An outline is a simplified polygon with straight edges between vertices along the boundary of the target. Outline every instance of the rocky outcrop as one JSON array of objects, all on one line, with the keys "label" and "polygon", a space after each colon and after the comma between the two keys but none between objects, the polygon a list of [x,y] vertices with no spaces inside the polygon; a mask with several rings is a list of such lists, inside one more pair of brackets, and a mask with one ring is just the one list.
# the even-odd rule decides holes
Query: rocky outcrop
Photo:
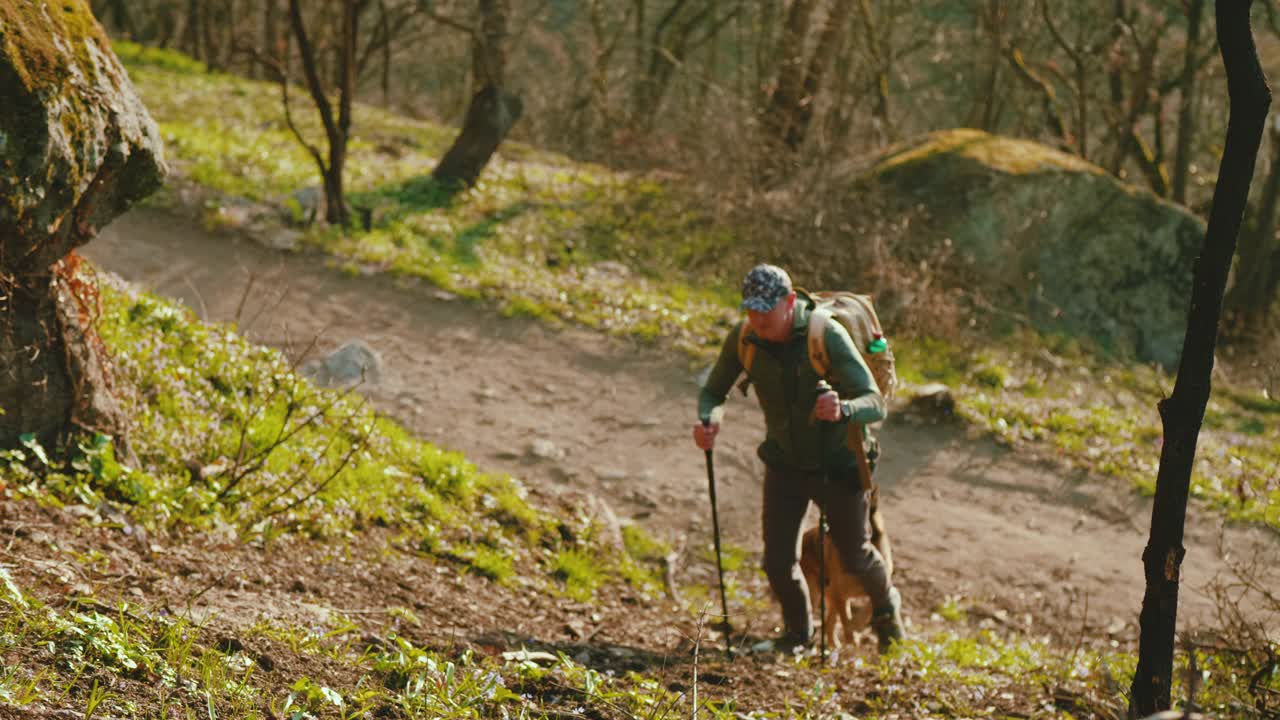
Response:
[{"label": "rocky outcrop", "polygon": [[1040,329],[1090,336],[1103,347],[1134,353],[1141,359],[1173,366],[1180,351],[1190,299],[1192,264],[1204,238],[1205,223],[1185,209],[1122,182],[1080,158],[1032,142],[991,135],[975,130],[953,130],[935,133],[894,149],[876,164],[864,189],[882,192],[892,205],[916,218],[902,240],[902,250],[929,259],[947,257],[950,267],[1008,310],[1031,318]]},{"label": "rocky outcrop", "polygon": [[109,431],[110,399],[100,393],[101,358],[96,357],[85,306],[92,305],[94,290],[76,276],[77,261],[67,258],[73,249],[89,241],[99,228],[158,187],[164,174],[161,137],[84,0],[50,3],[27,0],[0,0],[0,145],[0,326],[0,446],[9,446],[22,433],[34,433],[45,442],[72,423]]}]

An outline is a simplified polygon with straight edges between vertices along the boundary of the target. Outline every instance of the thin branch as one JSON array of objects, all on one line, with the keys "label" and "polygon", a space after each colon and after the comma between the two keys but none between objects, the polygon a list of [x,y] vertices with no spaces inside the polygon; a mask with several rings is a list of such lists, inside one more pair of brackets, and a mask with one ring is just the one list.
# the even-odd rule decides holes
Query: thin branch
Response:
[{"label": "thin branch", "polygon": [[418,5],[418,10],[427,17],[436,22],[446,27],[465,33],[473,38],[477,36],[478,30],[473,27],[439,13],[429,6],[429,3],[425,0],[419,0]]}]

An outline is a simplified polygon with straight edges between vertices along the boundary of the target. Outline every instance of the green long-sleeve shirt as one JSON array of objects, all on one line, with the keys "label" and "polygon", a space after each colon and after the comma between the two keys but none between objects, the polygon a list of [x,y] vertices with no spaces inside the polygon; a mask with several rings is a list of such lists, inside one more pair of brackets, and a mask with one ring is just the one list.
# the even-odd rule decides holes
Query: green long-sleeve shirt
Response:
[{"label": "green long-sleeve shirt", "polygon": [[[822,448],[827,449],[825,468],[831,471],[852,470],[857,462],[846,441],[847,427],[842,423],[814,422],[813,415],[819,378],[809,359],[807,345],[809,318],[815,302],[801,291],[796,300],[792,335],[785,343],[768,342],[754,336],[747,340],[757,345],[749,375],[765,417],[766,438],[757,451],[763,461],[774,466],[812,471],[824,469],[819,460]],[[832,321],[826,324],[825,341],[831,364],[827,379],[838,394],[849,421],[866,424],[885,418],[885,404],[873,376],[844,327],[838,322]],[[735,381],[744,370],[738,355],[738,340],[744,324],[740,322],[726,337],[717,360],[699,394],[698,403],[699,418],[707,419],[722,406]]]}]

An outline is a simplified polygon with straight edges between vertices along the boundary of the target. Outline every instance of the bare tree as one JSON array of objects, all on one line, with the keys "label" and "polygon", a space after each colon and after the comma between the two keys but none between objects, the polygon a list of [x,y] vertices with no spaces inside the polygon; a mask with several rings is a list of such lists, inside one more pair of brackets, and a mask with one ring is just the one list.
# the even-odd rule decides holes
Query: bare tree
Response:
[{"label": "bare tree", "polygon": [[[804,141],[813,119],[815,97],[821,88],[832,58],[839,54],[847,37],[847,21],[852,10],[853,0],[834,0],[826,10],[825,18],[814,42],[809,43],[810,27],[818,9],[815,0],[794,0],[788,10],[779,45],[775,78],[761,113],[761,127],[767,141],[792,152],[798,150]],[[813,49],[805,51],[811,44]]]},{"label": "bare tree", "polygon": [[1139,660],[1131,688],[1130,717],[1142,717],[1170,707],[1180,570],[1185,551],[1182,545],[1191,475],[1199,432],[1209,397],[1223,296],[1250,187],[1271,96],[1259,62],[1251,31],[1249,12],[1253,0],[1219,0],[1216,4],[1217,34],[1228,82],[1231,115],[1202,254],[1195,263],[1191,304],[1183,350],[1172,395],[1159,403],[1164,438],[1151,519],[1150,539],[1143,553],[1146,587],[1140,618]]},{"label": "bare tree", "polygon": [[1280,243],[1277,239],[1277,216],[1280,211],[1280,118],[1273,118],[1268,134],[1272,152],[1268,172],[1264,183],[1259,207],[1248,228],[1241,236],[1240,256],[1232,286],[1226,297],[1226,308],[1234,330],[1241,333],[1263,327],[1269,318],[1280,287]]},{"label": "bare tree", "polygon": [[[519,96],[508,92],[505,81],[507,59],[505,45],[508,33],[509,0],[479,0],[480,24],[477,29],[451,20],[447,22],[471,34],[473,78],[477,91],[473,96],[465,117],[461,132],[432,173],[434,179],[446,185],[473,186],[489,161],[522,113],[523,103]],[[445,19],[433,14],[439,20]]]},{"label": "bare tree", "polygon": [[[344,171],[351,131],[354,97],[356,90],[355,74],[356,48],[359,36],[359,19],[369,0],[343,0],[340,9],[342,14],[339,32],[340,44],[336,65],[337,83],[337,114],[330,100],[329,90],[321,78],[317,53],[304,19],[300,0],[289,0],[289,25],[295,42],[311,99],[320,117],[327,141],[327,155],[305,138],[293,120],[289,100],[289,81],[287,67],[281,63],[274,64],[282,90],[282,97],[288,125],[299,142],[305,147],[316,163],[322,177],[326,204],[326,221],[347,227],[350,221],[350,212],[344,195]],[[272,63],[259,55],[264,62]]]},{"label": "bare tree", "polygon": [[651,27],[645,26],[646,0],[633,0],[636,20],[636,32],[637,64],[632,96],[631,127],[644,132],[650,130],[666,95],[674,72],[684,65],[692,52],[706,45],[717,36],[719,30],[735,16],[740,7],[736,5],[720,16],[716,15],[718,4],[714,2],[690,2],[686,0],[674,0]]}]

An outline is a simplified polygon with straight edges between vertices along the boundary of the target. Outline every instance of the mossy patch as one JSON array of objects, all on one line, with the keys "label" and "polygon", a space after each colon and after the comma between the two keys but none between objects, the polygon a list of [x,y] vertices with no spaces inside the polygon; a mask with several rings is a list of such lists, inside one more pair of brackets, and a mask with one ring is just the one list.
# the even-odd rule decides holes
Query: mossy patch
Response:
[{"label": "mossy patch", "polygon": [[13,68],[21,87],[3,87],[5,97],[10,98],[20,94],[36,94],[40,88],[59,86],[72,75],[80,74],[92,82],[97,80],[97,66],[89,48],[90,44],[102,49],[109,48],[109,43],[85,0],[65,0],[57,3],[37,2],[7,2],[0,5],[0,43],[5,63]]},{"label": "mossy patch", "polygon": [[1085,172],[1103,175],[1105,171],[1075,155],[1062,152],[1038,143],[1010,137],[992,135],[978,130],[968,129],[954,129],[934,132],[900,150],[890,149],[872,171],[877,175],[906,170],[913,165],[928,166],[930,173],[936,169],[932,161],[944,155],[975,162],[979,165],[1013,175],[1060,171]]}]

